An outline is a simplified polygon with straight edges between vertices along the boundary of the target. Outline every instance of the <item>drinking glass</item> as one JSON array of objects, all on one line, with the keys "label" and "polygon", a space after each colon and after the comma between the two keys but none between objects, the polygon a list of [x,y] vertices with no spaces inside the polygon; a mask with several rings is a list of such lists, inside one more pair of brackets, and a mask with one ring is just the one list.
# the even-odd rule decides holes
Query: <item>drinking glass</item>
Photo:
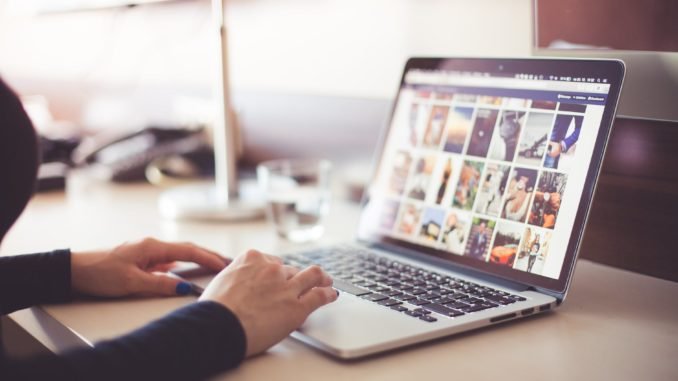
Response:
[{"label": "drinking glass", "polygon": [[331,194],[330,189],[330,180],[331,164],[328,160],[316,159],[282,159],[263,162],[257,168],[258,180],[266,199],[268,218],[273,222],[279,235],[293,242],[306,242],[320,238],[324,231],[323,221],[329,210]]}]

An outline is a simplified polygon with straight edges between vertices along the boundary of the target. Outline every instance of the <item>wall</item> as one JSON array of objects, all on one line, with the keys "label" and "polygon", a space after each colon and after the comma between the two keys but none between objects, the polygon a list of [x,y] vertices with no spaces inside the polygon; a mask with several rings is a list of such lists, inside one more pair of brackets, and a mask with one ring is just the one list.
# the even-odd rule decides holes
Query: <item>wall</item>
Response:
[{"label": "wall", "polygon": [[[389,99],[393,94],[404,62],[409,55],[455,55],[514,56],[529,55],[531,47],[531,0],[230,0],[228,4],[227,19],[229,30],[231,75],[235,91]],[[95,124],[82,105],[95,95],[130,97],[141,106],[119,105],[118,110],[136,123],[142,123],[147,119],[162,119],[166,112],[154,113],[151,109],[161,109],[166,99],[149,103],[144,94],[157,88],[164,98],[168,92],[209,96],[211,79],[210,53],[212,29],[209,1],[188,1],[131,8],[33,16],[20,10],[27,6],[27,0],[0,0],[0,72],[23,93],[49,93],[57,116]]]}]

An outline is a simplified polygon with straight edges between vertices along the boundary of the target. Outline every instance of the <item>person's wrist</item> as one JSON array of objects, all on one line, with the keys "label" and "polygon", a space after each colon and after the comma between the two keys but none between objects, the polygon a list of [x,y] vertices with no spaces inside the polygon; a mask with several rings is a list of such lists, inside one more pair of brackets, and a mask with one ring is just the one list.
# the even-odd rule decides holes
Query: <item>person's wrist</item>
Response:
[{"label": "person's wrist", "polygon": [[70,259],[71,284],[71,288],[72,292],[77,293],[81,293],[81,288],[83,273],[83,265],[82,260],[83,255],[78,253],[71,252]]},{"label": "person's wrist", "polygon": [[[254,353],[250,353],[250,348],[248,335],[248,331],[241,316],[232,308],[227,305],[221,301],[217,299],[207,298],[204,299],[200,298],[197,303],[205,305],[210,305],[210,308],[218,309],[230,315],[236,321],[241,332],[244,346],[243,351],[243,357],[249,357]],[[229,321],[225,321],[224,324],[229,325]]]},{"label": "person's wrist", "polygon": [[91,264],[97,260],[99,256],[93,252],[71,252],[70,259],[71,257],[71,286],[72,292],[76,293],[87,294],[88,292],[87,287],[89,283],[93,281],[89,273],[88,268]]}]

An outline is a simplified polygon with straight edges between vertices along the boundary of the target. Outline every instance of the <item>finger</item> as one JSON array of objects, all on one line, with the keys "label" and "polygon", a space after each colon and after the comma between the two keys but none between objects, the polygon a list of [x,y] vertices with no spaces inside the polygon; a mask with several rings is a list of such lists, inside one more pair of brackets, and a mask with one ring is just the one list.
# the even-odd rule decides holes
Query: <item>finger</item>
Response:
[{"label": "finger", "polygon": [[287,281],[288,280],[290,279],[300,272],[300,269],[296,267],[288,265],[283,265],[283,272],[285,273]]},{"label": "finger", "polygon": [[247,261],[258,261],[262,260],[282,265],[283,263],[282,259],[279,257],[264,253],[260,251],[253,249],[249,249],[244,255],[244,259]]},{"label": "finger", "polygon": [[301,295],[315,287],[326,287],[332,285],[332,279],[319,267],[314,265],[306,268],[298,273],[290,279],[291,284],[297,295]]},{"label": "finger", "polygon": [[184,281],[167,275],[146,273],[142,271],[140,271],[137,278],[137,285],[135,293],[145,294],[147,293],[151,294],[168,296],[181,295],[188,295],[192,290],[190,283]]},{"label": "finger", "polygon": [[168,263],[166,263],[156,264],[144,270],[147,272],[167,272],[171,270],[177,266],[176,262],[172,262]]},{"label": "finger", "polygon": [[316,287],[300,297],[300,301],[306,313],[309,314],[314,311],[318,308],[334,301],[338,298],[338,292],[330,287]]},{"label": "finger", "polygon": [[231,263],[232,262],[232,258],[226,257],[217,252],[214,251],[209,249],[202,246],[197,245],[191,242],[183,242],[180,244],[188,245],[204,251],[215,256],[224,262],[225,266]]},{"label": "finger", "polygon": [[151,239],[142,241],[142,255],[147,256],[151,265],[176,261],[184,261],[193,262],[216,271],[219,271],[226,266],[222,258],[208,252],[203,249],[193,245],[170,243]]},{"label": "finger", "polygon": [[263,254],[265,258],[269,261],[274,263],[281,264],[281,265],[284,263],[282,259],[283,258],[281,258],[277,256],[267,254]]}]

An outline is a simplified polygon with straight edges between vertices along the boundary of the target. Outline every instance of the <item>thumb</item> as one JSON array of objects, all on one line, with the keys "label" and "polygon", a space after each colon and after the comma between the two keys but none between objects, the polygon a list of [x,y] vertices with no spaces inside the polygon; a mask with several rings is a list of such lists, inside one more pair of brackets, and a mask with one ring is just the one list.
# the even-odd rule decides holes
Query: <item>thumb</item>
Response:
[{"label": "thumb", "polygon": [[142,272],[140,277],[139,288],[141,293],[149,293],[168,296],[183,295],[188,295],[192,290],[191,284],[175,277],[166,275]]}]

